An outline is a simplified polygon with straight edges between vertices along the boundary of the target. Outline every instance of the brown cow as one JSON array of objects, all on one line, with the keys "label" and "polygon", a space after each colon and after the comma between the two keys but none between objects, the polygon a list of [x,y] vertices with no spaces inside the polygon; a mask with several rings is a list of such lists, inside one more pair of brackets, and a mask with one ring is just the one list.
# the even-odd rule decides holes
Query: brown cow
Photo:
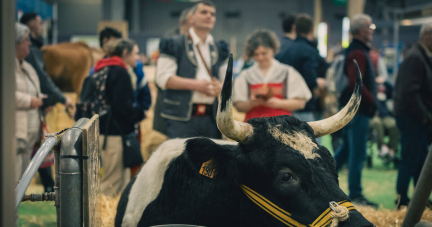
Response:
[{"label": "brown cow", "polygon": [[56,85],[64,92],[74,92],[79,95],[84,79],[89,73],[91,68],[95,62],[103,57],[103,52],[95,48],[92,48],[83,42],[76,42],[74,43],[66,42],[55,45],[50,45],[42,47],[42,51],[45,64],[45,68],[48,74],[53,80]]}]

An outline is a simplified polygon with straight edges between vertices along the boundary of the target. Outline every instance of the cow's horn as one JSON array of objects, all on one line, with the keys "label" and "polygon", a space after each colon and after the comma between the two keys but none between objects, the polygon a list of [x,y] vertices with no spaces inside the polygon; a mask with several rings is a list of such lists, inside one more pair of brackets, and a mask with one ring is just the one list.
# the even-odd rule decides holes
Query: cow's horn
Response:
[{"label": "cow's horn", "polygon": [[218,127],[221,133],[222,133],[229,138],[238,142],[244,142],[253,135],[253,129],[251,125],[247,123],[241,122],[234,120],[233,115],[232,89],[232,85],[233,57],[230,53],[229,60],[225,80],[222,89],[220,97],[217,115],[216,119]]},{"label": "cow's horn", "polygon": [[350,122],[355,115],[359,107],[361,101],[362,91],[362,77],[357,63],[354,59],[354,63],[356,70],[356,83],[354,91],[347,105],[343,109],[333,116],[319,121],[309,122],[308,123],[314,131],[316,138],[321,137],[332,133],[339,130]]}]

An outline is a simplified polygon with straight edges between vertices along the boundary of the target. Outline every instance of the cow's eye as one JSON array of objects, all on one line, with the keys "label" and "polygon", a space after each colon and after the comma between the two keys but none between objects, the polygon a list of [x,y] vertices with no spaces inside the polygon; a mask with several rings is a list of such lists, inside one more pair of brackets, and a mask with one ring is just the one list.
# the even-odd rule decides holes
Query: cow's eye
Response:
[{"label": "cow's eye", "polygon": [[287,182],[292,179],[292,175],[288,173],[284,173],[281,178],[281,181],[286,182]]}]

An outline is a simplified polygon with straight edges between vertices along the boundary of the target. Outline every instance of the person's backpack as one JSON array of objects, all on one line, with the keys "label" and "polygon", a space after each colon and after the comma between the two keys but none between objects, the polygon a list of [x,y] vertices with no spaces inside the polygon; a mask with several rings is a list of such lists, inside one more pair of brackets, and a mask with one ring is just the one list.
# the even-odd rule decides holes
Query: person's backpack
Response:
[{"label": "person's backpack", "polygon": [[339,96],[344,90],[348,85],[348,78],[344,71],[345,57],[344,55],[338,55],[335,59],[331,66],[331,68],[334,72],[332,81],[330,80],[334,85],[333,89],[337,96]]},{"label": "person's backpack", "polygon": [[80,102],[76,106],[75,120],[82,118],[91,118],[93,115],[98,114],[101,116],[106,114],[109,110],[110,106],[107,101],[106,96],[106,82],[108,74],[109,67],[105,67],[98,71],[87,77],[84,81],[80,96]]}]

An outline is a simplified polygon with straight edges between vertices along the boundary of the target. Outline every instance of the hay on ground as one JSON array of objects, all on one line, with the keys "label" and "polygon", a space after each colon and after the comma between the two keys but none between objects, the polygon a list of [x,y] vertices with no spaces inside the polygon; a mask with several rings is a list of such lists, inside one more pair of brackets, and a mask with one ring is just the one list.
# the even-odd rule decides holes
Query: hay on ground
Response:
[{"label": "hay on ground", "polygon": [[[407,211],[406,207],[399,210],[394,210],[394,211],[382,208],[378,210],[368,207],[356,207],[363,215],[367,219],[371,222],[378,227],[400,227]],[[102,195],[102,227],[110,227],[114,226],[114,219],[116,214],[117,204],[119,200],[120,196],[113,198],[108,198]],[[422,217],[422,221],[428,221],[432,222],[432,210],[426,209]]]},{"label": "hay on ground", "polygon": [[114,225],[114,221],[117,209],[117,205],[120,198],[120,196],[114,197],[116,198],[107,197],[103,195],[101,197],[101,211],[102,227],[113,227]]}]

